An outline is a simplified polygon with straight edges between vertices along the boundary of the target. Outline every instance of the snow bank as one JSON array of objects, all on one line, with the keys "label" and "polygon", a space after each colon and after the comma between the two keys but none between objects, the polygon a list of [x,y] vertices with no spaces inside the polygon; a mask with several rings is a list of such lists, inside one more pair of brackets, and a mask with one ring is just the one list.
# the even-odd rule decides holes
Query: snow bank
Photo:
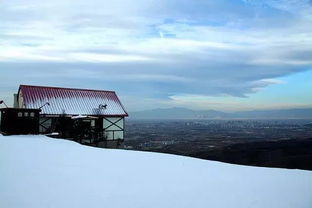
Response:
[{"label": "snow bank", "polygon": [[312,208],[312,171],[249,167],[164,154],[118,150],[101,149],[84,146],[68,141],[48,138],[43,136],[0,136],[0,207],[8,208],[13,207],[29,207],[33,208],[52,207],[61,208],[77,207],[137,208],[183,208],[198,207],[227,208],[231,207],[243,208],[247,207],[256,208]]}]

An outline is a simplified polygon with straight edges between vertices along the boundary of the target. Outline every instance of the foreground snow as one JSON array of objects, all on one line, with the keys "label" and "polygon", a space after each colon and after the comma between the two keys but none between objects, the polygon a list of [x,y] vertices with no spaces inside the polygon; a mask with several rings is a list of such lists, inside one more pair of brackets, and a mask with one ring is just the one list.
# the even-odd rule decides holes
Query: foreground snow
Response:
[{"label": "foreground snow", "polygon": [[139,208],[183,208],[198,207],[209,208],[221,207],[227,208],[231,207],[243,208],[247,207],[256,208],[295,208],[312,207],[312,171],[248,167],[163,154],[117,150],[100,149],[80,145],[76,143],[64,140],[51,139],[43,136],[15,136],[5,137],[0,135],[0,208],[19,207],[39,208],[46,207],[65,208],[76,207]]}]

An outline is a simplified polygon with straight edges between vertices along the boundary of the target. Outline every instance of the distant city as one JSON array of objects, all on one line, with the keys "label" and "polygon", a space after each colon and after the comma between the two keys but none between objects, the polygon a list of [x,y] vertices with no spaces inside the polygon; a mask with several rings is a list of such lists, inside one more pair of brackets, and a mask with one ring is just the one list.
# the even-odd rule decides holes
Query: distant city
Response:
[{"label": "distant city", "polygon": [[152,120],[136,120],[130,119],[127,121],[125,147],[127,149],[160,152],[183,155],[207,159],[211,159],[241,164],[277,167],[312,169],[310,162],[312,158],[312,119],[286,119],[282,120],[272,119],[267,120],[261,119],[245,120],[221,120],[193,119]]}]

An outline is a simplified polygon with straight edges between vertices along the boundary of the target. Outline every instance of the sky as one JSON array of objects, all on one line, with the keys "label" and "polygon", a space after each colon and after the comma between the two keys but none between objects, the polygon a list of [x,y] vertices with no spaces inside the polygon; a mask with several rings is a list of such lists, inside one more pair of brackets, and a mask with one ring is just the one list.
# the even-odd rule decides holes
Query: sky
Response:
[{"label": "sky", "polygon": [[212,109],[226,111],[234,111],[260,109],[276,109],[312,107],[312,0],[195,0],[116,0],[112,1],[98,0],[55,0],[51,1],[31,0],[0,0],[0,96],[7,104],[12,105],[13,95],[21,84],[82,88],[112,90],[116,91],[128,111],[137,111],[156,108],[184,107],[196,110]]}]

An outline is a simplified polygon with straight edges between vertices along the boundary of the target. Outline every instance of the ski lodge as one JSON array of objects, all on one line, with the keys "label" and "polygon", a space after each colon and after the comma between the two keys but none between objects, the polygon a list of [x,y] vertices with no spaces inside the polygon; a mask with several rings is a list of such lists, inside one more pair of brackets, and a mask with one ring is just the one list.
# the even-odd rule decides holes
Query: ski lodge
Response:
[{"label": "ski lodge", "polygon": [[20,85],[18,93],[14,95],[14,108],[4,108],[0,109],[1,113],[1,120],[0,131],[5,134],[42,134],[53,135],[57,137],[72,139],[84,144],[114,148],[122,147],[124,139],[125,118],[128,114],[114,91],[52,87],[40,86]]}]

